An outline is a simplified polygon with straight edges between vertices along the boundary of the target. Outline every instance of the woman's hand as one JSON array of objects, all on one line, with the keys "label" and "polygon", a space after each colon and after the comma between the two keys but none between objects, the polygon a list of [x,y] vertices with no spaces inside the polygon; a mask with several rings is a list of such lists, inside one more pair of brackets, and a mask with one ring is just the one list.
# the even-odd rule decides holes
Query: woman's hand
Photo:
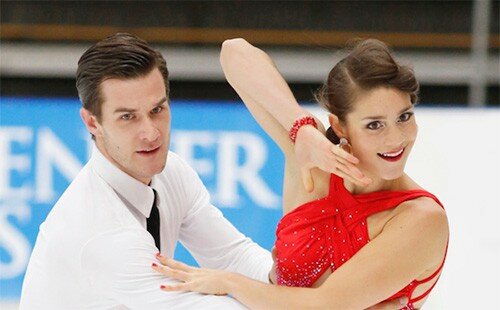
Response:
[{"label": "woman's hand", "polygon": [[229,286],[228,284],[229,280],[233,273],[225,271],[192,267],[172,259],[166,258],[159,254],[155,257],[157,257],[161,264],[153,263],[152,267],[155,271],[159,272],[168,277],[183,282],[177,284],[161,285],[161,289],[165,291],[192,291],[206,294],[219,295],[227,295]]},{"label": "woman's hand", "polygon": [[335,174],[358,185],[368,185],[372,180],[364,175],[355,165],[359,163],[358,159],[332,143],[326,138],[322,132],[312,126],[302,126],[298,131],[295,143],[295,151],[296,159],[300,167],[303,181],[305,189],[310,193],[314,188],[314,182],[311,174],[311,170],[316,167],[327,172]]}]

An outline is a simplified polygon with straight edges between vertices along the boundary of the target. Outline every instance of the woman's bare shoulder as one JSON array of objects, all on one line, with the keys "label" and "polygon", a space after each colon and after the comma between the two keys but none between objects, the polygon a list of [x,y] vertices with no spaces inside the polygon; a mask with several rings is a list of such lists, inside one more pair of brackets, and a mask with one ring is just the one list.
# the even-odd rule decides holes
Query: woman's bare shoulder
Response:
[{"label": "woman's bare shoulder", "polygon": [[445,248],[449,237],[449,229],[448,218],[445,210],[436,201],[429,197],[421,197],[404,202],[398,206],[395,216],[390,220],[395,222],[400,226],[406,226],[411,228],[407,230],[412,233],[407,238],[417,241],[421,244],[426,244],[426,248],[433,253],[428,253],[435,258],[431,260],[433,265],[441,262],[444,248]]},{"label": "woman's bare shoulder", "polygon": [[410,200],[401,203],[395,210],[395,216],[397,216],[410,224],[422,224],[423,221],[428,225],[436,225],[440,226],[447,223],[447,217],[445,209],[437,202],[433,198],[425,196]]}]

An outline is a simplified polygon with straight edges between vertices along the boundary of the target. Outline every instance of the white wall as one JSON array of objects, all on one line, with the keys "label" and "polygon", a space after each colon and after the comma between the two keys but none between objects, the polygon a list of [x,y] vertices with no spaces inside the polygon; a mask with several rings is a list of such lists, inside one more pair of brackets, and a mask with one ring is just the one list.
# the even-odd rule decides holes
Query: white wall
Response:
[{"label": "white wall", "polygon": [[435,309],[499,309],[495,300],[500,292],[500,172],[500,110],[493,111],[475,110],[419,110],[420,140],[415,149],[415,155],[410,163],[408,170],[420,184],[438,195],[446,207],[449,217],[451,235],[447,262],[442,276],[442,280],[436,288],[436,293],[428,302]]}]

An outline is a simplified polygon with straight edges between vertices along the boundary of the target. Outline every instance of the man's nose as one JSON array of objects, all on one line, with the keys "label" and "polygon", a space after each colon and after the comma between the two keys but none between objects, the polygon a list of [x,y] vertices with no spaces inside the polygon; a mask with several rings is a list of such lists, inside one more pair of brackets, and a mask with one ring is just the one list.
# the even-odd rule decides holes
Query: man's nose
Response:
[{"label": "man's nose", "polygon": [[154,122],[154,121],[149,118],[145,118],[141,125],[140,138],[142,140],[147,140],[145,141],[151,142],[157,140],[160,134],[160,132],[156,126]]}]

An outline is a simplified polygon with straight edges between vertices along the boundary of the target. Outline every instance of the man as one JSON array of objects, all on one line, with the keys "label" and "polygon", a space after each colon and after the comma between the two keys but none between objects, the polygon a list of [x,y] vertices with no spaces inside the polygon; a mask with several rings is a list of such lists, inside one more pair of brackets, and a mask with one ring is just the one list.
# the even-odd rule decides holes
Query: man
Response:
[{"label": "man", "polygon": [[209,201],[209,194],[196,174],[181,158],[169,151],[170,123],[168,71],[163,56],[138,38],[128,34],[116,34],[95,44],[83,54],[78,64],[77,85],[79,96],[82,103],[81,117],[96,143],[90,160],[65,191],[41,226],[23,284],[20,309],[137,308],[142,309],[203,308],[238,308],[242,306],[232,298],[186,293],[164,293],[159,285],[173,281],[155,272],[151,266],[159,249],[166,257],[172,257],[178,240],[182,242],[202,266],[235,271],[266,282],[272,265],[271,255],[236,230]]}]

